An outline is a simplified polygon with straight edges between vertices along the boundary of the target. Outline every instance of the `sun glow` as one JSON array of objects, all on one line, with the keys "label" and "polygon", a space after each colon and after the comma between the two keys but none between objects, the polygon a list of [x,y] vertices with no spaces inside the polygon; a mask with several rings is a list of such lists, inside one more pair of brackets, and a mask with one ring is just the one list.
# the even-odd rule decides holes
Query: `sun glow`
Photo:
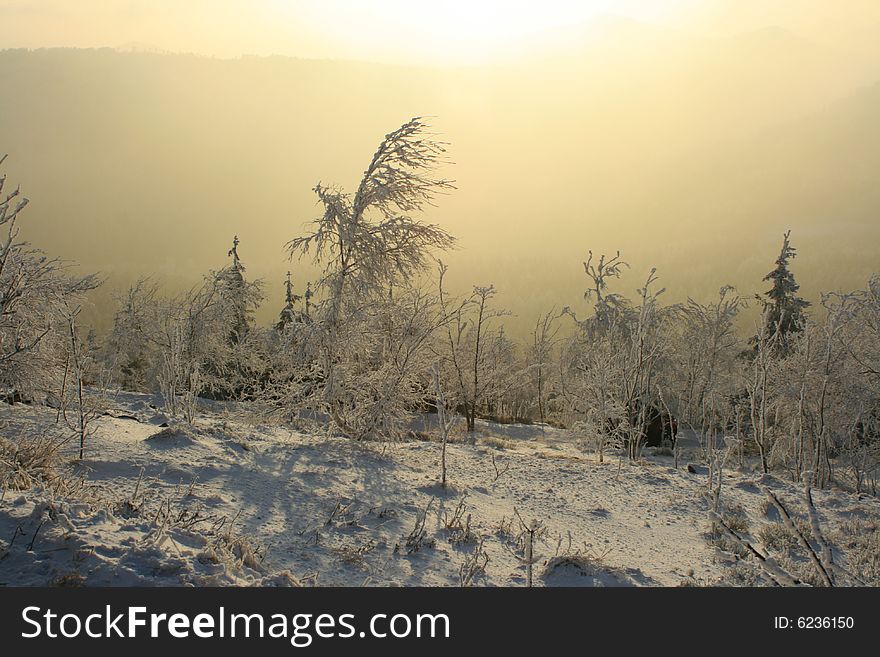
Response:
[{"label": "sun glow", "polygon": [[[277,0],[276,7],[294,20],[305,22],[314,30],[327,33],[329,38],[350,56],[363,57],[368,53],[383,58],[392,57],[423,61],[478,63],[515,54],[528,40],[540,40],[544,33],[558,28],[580,24],[604,16],[613,15],[642,20],[659,18],[671,8],[682,4],[682,0],[496,0],[446,0],[440,3],[409,0],[386,0],[370,3],[351,0],[327,0],[319,4],[286,0]],[[332,24],[325,22],[328,14],[336,17]]]},{"label": "sun glow", "polygon": [[[132,47],[215,56],[269,55],[435,65],[488,63],[528,52],[532,47],[558,41],[564,28],[585,25],[600,17],[613,16],[654,23],[673,22],[680,10],[703,0],[442,0],[436,3],[425,0],[204,0],[153,0],[149,2],[109,3],[104,0],[77,0],[75,10],[69,0],[0,0],[0,22],[5,28],[6,47]],[[127,6],[127,10],[107,8],[109,4]]]}]

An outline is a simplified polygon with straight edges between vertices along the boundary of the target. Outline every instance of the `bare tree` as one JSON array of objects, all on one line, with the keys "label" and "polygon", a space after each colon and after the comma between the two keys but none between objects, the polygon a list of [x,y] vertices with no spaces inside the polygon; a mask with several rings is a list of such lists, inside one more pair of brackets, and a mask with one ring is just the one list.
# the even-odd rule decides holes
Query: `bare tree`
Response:
[{"label": "bare tree", "polygon": [[736,330],[735,321],[745,302],[731,286],[722,286],[715,302],[703,304],[691,299],[673,309],[676,330],[671,350],[672,362],[664,382],[671,392],[669,396],[677,411],[679,419],[695,431],[707,456],[719,446],[710,443],[718,433],[728,430],[726,417],[741,418],[743,406],[741,402],[738,373],[742,368],[741,355],[743,340]]},{"label": "bare tree", "polygon": [[440,369],[439,363],[435,363],[432,368],[432,373],[435,392],[435,400],[438,416],[438,421],[441,433],[441,486],[446,486],[447,478],[447,463],[446,458],[447,448],[450,432],[454,425],[457,419],[455,415],[450,413],[447,399],[442,387]]},{"label": "bare tree", "polygon": [[623,441],[630,459],[636,459],[640,456],[648,423],[654,415],[660,412],[656,385],[666,353],[665,322],[669,312],[660,305],[659,298],[666,288],[655,289],[656,269],[651,270],[643,286],[637,290],[638,304],[634,307],[623,296],[604,293],[609,279],[620,275],[619,255],[608,265],[603,257],[592,267],[592,252],[584,268],[593,284],[586,298],[596,297],[593,316],[581,321],[570,308],[562,310],[576,322],[577,329],[565,353],[569,365],[562,368],[565,394],[577,419],[585,429],[595,434],[600,461],[606,444]]},{"label": "bare tree", "polygon": [[619,250],[614,257],[609,258],[603,253],[595,263],[593,253],[590,249],[588,253],[588,259],[583,263],[585,273],[591,282],[591,286],[584,292],[584,300],[594,301],[595,323],[602,327],[616,320],[616,316],[626,307],[627,301],[624,297],[616,293],[607,293],[609,279],[619,279],[624,269],[628,269],[630,264],[622,260]]},{"label": "bare tree", "polygon": [[[67,353],[59,398],[59,415],[79,444],[78,459],[83,459],[87,439],[93,435],[97,428],[96,421],[103,415],[105,408],[102,376],[92,345],[82,339],[77,321],[82,307],[78,306],[66,310],[68,333]],[[91,391],[86,391],[86,386],[90,381],[93,385]]]},{"label": "bare tree", "polygon": [[535,389],[539,420],[542,425],[546,424],[547,414],[547,404],[549,391],[548,376],[558,338],[559,329],[557,322],[559,315],[552,310],[538,318],[532,333],[532,342],[530,348],[528,367],[533,373],[535,381]]},{"label": "bare tree", "polygon": [[447,379],[451,381],[458,407],[464,412],[467,434],[473,434],[480,405],[499,397],[507,387],[512,358],[503,355],[509,346],[502,333],[495,334],[494,339],[490,332],[496,319],[509,315],[508,311],[492,308],[492,300],[496,293],[494,286],[475,286],[471,295],[463,301],[453,302],[446,294],[443,283],[447,268],[441,261],[439,281],[439,298],[446,319],[446,347],[439,350],[447,367]]},{"label": "bare tree", "polygon": [[847,294],[824,295],[823,306],[829,307],[829,318],[836,318],[839,326],[835,333],[838,352],[833,357],[835,375],[832,390],[835,393],[829,405],[833,417],[845,408],[846,416],[837,422],[837,444],[831,446],[851,471],[855,489],[860,493],[867,485],[875,495],[880,471],[880,403],[877,392],[880,381],[880,276],[874,274],[863,289]]},{"label": "bare tree", "polygon": [[754,354],[752,359],[751,376],[748,382],[747,393],[749,401],[751,431],[753,440],[759,452],[762,472],[769,473],[769,455],[773,439],[773,427],[771,422],[774,400],[773,393],[773,373],[776,362],[776,345],[779,339],[778,325],[773,325],[768,319],[768,310],[765,309],[758,325],[754,345]]}]

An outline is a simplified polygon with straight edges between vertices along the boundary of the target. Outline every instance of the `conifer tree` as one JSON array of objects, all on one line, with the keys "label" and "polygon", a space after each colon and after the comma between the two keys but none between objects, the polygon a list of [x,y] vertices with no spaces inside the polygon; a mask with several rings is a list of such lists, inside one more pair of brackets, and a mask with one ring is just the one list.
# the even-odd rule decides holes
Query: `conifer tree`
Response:
[{"label": "conifer tree", "polygon": [[[276,325],[276,330],[280,332],[293,321],[303,321],[303,314],[297,311],[294,306],[296,302],[301,301],[303,297],[293,292],[293,283],[291,279],[291,274],[288,270],[285,282],[285,305],[281,311],[278,323]],[[307,298],[312,295],[309,290],[306,293]]]},{"label": "conifer tree", "polygon": [[796,249],[790,244],[790,230],[784,234],[783,244],[780,254],[776,260],[776,267],[762,279],[772,282],[772,286],[765,294],[766,299],[762,300],[764,304],[766,320],[770,331],[777,332],[780,340],[784,340],[789,334],[798,332],[802,329],[804,320],[804,310],[811,304],[797,295],[799,286],[789,268],[790,261],[796,256]]},{"label": "conifer tree", "polygon": [[248,286],[244,278],[245,268],[239,257],[237,248],[240,242],[236,234],[233,241],[233,245],[227,254],[233,258],[233,263],[220,271],[216,278],[220,293],[227,308],[229,325],[229,330],[227,337],[230,344],[236,344],[245,338],[250,328],[250,315],[252,311],[253,301],[250,297]]}]

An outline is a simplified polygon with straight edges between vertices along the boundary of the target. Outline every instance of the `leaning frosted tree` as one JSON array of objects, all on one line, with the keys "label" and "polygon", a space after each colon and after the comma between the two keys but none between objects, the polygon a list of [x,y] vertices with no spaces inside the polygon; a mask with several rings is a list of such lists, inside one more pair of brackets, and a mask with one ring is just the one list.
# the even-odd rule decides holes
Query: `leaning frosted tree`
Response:
[{"label": "leaning frosted tree", "polygon": [[321,300],[312,314],[313,321],[292,331],[284,352],[291,354],[282,372],[282,395],[299,406],[328,415],[341,432],[356,439],[392,434],[406,408],[417,402],[429,384],[423,348],[432,332],[443,320],[436,301],[411,289],[410,282],[427,267],[431,251],[452,248],[455,239],[440,227],[418,221],[410,216],[432,203],[437,194],[452,188],[452,182],[435,175],[438,167],[444,163],[445,145],[435,139],[421,119],[415,118],[385,136],[364,173],[354,194],[318,183],[314,189],[323,210],[306,235],[291,240],[287,246],[291,258],[311,256],[323,271],[316,289]]}]

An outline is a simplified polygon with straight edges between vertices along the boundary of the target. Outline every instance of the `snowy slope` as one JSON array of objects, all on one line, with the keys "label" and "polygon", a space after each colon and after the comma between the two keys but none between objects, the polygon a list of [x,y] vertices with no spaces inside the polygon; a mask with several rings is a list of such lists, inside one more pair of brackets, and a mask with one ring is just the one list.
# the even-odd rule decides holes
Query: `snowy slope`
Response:
[{"label": "snowy slope", "polygon": [[[655,456],[638,465],[614,457],[601,464],[578,447],[577,437],[549,427],[480,423],[476,446],[458,442],[448,445],[448,487],[439,487],[440,444],[428,441],[358,444],[345,439],[294,431],[278,424],[261,424],[217,406],[199,416],[193,427],[168,422],[148,395],[120,395],[87,445],[84,462],[75,463],[72,444],[63,457],[72,474],[66,492],[4,490],[0,504],[0,585],[88,584],[93,585],[260,585],[276,584],[445,586],[472,585],[522,586],[528,582],[522,521],[539,523],[534,546],[534,585],[632,586],[730,583],[730,565],[719,559],[707,536],[705,476],[674,468],[670,457]],[[797,511],[800,489],[772,477],[727,472],[721,496],[726,506],[738,511],[752,536],[769,520],[760,483],[768,483]],[[838,491],[815,491],[815,499],[830,534],[854,519],[875,521],[880,517],[878,501]],[[16,405],[0,407],[0,434],[7,438],[53,429],[54,409]],[[423,513],[424,531],[412,533]]]}]

